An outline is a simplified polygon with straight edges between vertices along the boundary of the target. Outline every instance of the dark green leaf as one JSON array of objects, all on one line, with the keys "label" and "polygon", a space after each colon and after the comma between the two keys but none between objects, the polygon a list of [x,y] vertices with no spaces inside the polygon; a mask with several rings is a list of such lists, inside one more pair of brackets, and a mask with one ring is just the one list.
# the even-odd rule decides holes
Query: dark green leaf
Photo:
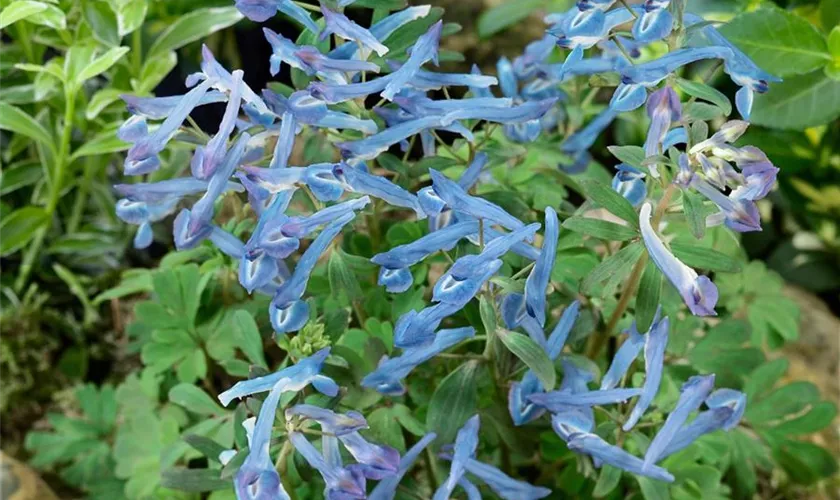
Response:
[{"label": "dark green leaf", "polygon": [[820,431],[830,425],[837,415],[838,412],[837,407],[834,403],[827,401],[823,401],[813,405],[808,412],[804,415],[785,421],[773,428],[773,432],[790,435],[792,434],[801,435],[811,434]]},{"label": "dark green leaf", "polygon": [[0,256],[6,256],[16,251],[28,243],[35,235],[40,230],[49,223],[49,216],[42,207],[27,206],[19,209],[5,216],[0,223],[0,234],[2,234],[2,238],[0,238]]},{"label": "dark green leaf", "polygon": [[584,279],[581,286],[581,291],[588,295],[593,294],[596,286],[601,283],[607,280],[614,281],[619,281],[631,273],[632,267],[641,256],[644,250],[644,246],[640,242],[635,242],[625,247],[616,253],[608,257],[590,272]]},{"label": "dark green leaf", "polygon": [[331,252],[328,264],[328,273],[331,291],[337,297],[342,291],[350,300],[354,300],[362,296],[362,292],[357,280],[347,263],[340,250],[336,249],[335,251]]},{"label": "dark green leaf", "polygon": [[632,228],[609,221],[579,216],[574,216],[563,221],[563,227],[573,231],[592,236],[601,239],[609,241],[622,241],[632,239],[638,237],[639,233]]},{"label": "dark green leaf", "polygon": [[556,382],[556,373],[552,362],[546,353],[539,345],[526,335],[499,328],[496,332],[502,343],[534,373],[542,384],[546,391],[552,391]]},{"label": "dark green leaf", "polygon": [[802,130],[806,128],[830,123],[840,115],[840,82],[827,76],[823,70],[817,70],[805,75],[789,77],[780,83],[772,83],[768,92],[756,95],[750,119],[755,124],[773,128]]},{"label": "dark green leaf", "polygon": [[692,234],[696,239],[701,239],[705,236],[706,222],[706,217],[704,208],[702,195],[686,190],[683,193],[683,208]]},{"label": "dark green leaf", "polygon": [[751,404],[763,398],[766,394],[770,392],[774,386],[788,370],[789,363],[787,359],[783,358],[779,358],[772,361],[769,361],[756,368],[749,376],[744,386],[743,390]]},{"label": "dark green leaf", "polygon": [[437,433],[437,439],[439,443],[447,443],[452,442],[458,429],[463,425],[466,420],[475,414],[477,406],[476,378],[479,365],[476,361],[468,361],[457,368],[442,380],[435,391],[430,401],[426,421],[426,428],[430,431]]},{"label": "dark green leaf", "polygon": [[497,330],[497,322],[496,311],[492,303],[487,298],[485,295],[481,295],[479,302],[479,309],[482,322],[486,334],[490,335]]},{"label": "dark green leaf", "polygon": [[645,332],[649,331],[660,302],[660,296],[662,285],[662,273],[652,261],[648,261],[640,281],[638,293],[636,300],[635,318],[637,326],[638,332]]},{"label": "dark green leaf", "polygon": [[519,0],[503,2],[483,12],[478,19],[478,33],[481,38],[487,38],[511,25],[516,23],[527,17],[543,3],[542,0]]},{"label": "dark green leaf", "polygon": [[227,449],[215,441],[207,437],[194,434],[187,434],[183,436],[183,440],[193,448],[212,461],[219,462],[219,455]]},{"label": "dark green leaf", "polygon": [[251,362],[264,368],[268,368],[264,354],[262,339],[257,325],[251,313],[243,309],[234,312],[233,321],[235,328],[235,338],[237,345]]},{"label": "dark green leaf", "polygon": [[671,244],[671,249],[676,257],[682,261],[688,266],[718,272],[740,272],[742,268],[741,262],[721,252],[712,249],[686,244],[675,242]]},{"label": "dark green leaf", "polygon": [[838,469],[836,458],[827,450],[813,443],[785,440],[773,449],[774,456],[779,464],[786,470],[790,479],[798,484],[811,484],[821,479],[834,475]]},{"label": "dark green leaf", "polygon": [[810,405],[819,401],[819,391],[815,385],[809,382],[797,381],[776,389],[759,401],[752,402],[748,405],[745,417],[753,425],[766,424],[793,414],[800,412]]},{"label": "dark green leaf", "polygon": [[592,180],[582,180],[580,184],[588,198],[611,213],[629,222],[632,227],[638,228],[638,215],[632,205],[624,197],[608,186]]},{"label": "dark green leaf", "polygon": [[731,104],[728,98],[722,93],[716,89],[704,83],[691,81],[680,78],[676,78],[676,82],[678,87],[688,95],[708,101],[720,107],[727,116],[732,112]]},{"label": "dark green leaf", "polygon": [[610,465],[604,465],[601,470],[595,485],[592,495],[595,498],[603,498],[613,491],[618,485],[621,479],[622,471],[619,469]]},{"label": "dark green leaf", "polygon": [[228,7],[215,7],[192,10],[172,23],[160,34],[152,45],[146,57],[152,58],[162,53],[177,49],[192,42],[200,40],[213,33],[233,25],[243,17],[235,6]]}]

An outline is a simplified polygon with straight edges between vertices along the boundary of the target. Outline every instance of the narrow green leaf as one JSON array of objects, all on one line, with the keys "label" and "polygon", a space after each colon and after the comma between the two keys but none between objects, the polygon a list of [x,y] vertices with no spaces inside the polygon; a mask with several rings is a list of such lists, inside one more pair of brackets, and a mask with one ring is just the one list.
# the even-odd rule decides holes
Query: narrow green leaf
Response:
[{"label": "narrow green leaf", "polygon": [[477,383],[476,378],[479,366],[478,361],[472,360],[461,365],[443,379],[438,386],[433,395],[430,402],[426,419],[426,427],[429,431],[437,433],[437,442],[442,443],[448,443],[453,440],[457,431],[469,417],[475,414],[477,406]]},{"label": "narrow green leaf", "polygon": [[637,326],[638,332],[645,332],[649,331],[659,304],[662,285],[662,273],[654,263],[649,260],[642,275],[636,300],[635,318]]},{"label": "narrow green leaf", "polygon": [[47,146],[53,151],[55,146],[50,133],[39,122],[19,108],[15,107],[0,101],[0,129],[2,129],[21,134],[42,143]]},{"label": "narrow green leaf", "polygon": [[94,77],[108,70],[112,66],[129,51],[129,47],[114,47],[92,61],[76,76],[75,83],[81,85],[85,81]]},{"label": "narrow green leaf", "polygon": [[496,33],[526,18],[543,3],[542,0],[518,0],[503,2],[483,12],[478,19],[478,33],[480,38],[487,38]]},{"label": "narrow green leaf", "polygon": [[212,461],[219,463],[219,455],[227,449],[215,441],[207,437],[194,434],[185,434],[182,439],[193,448]]},{"label": "narrow green leaf", "polygon": [[11,3],[0,12],[0,30],[13,23],[43,11],[47,9],[48,5],[42,2],[25,0],[19,0]]},{"label": "narrow green leaf", "polygon": [[87,292],[78,277],[68,269],[55,262],[52,267],[57,276],[65,283],[72,294],[81,302],[84,311],[83,322],[86,325],[90,325],[100,318],[98,312],[91,302]]},{"label": "narrow green leaf", "polygon": [[28,206],[19,209],[9,214],[0,221],[0,234],[2,234],[2,238],[0,238],[0,256],[4,257],[18,250],[28,243],[35,235],[42,228],[49,222],[49,216],[42,207]]},{"label": "narrow green leaf", "polygon": [[502,343],[534,373],[542,384],[546,391],[553,390],[556,380],[556,373],[552,362],[544,350],[539,345],[526,335],[500,328],[496,332]]},{"label": "narrow green leaf", "polygon": [[117,126],[111,126],[104,129],[72,153],[71,160],[87,156],[94,156],[123,151],[129,149],[131,144],[119,139],[116,134]]},{"label": "narrow green leaf", "polygon": [[592,295],[596,286],[601,283],[609,279],[622,279],[630,273],[632,267],[642,254],[644,247],[641,243],[636,242],[627,246],[603,261],[588,274],[584,279],[581,285],[581,291],[587,295]]},{"label": "narrow green leaf", "polygon": [[339,296],[343,291],[351,301],[362,296],[362,291],[354,274],[349,267],[341,249],[336,249],[330,253],[328,264],[328,274],[331,293],[335,296]]},{"label": "narrow green leaf", "polygon": [[700,82],[696,82],[680,78],[676,78],[676,83],[679,88],[687,94],[694,97],[708,101],[720,107],[727,116],[731,113],[732,109],[729,99],[722,93],[716,89],[706,84]]},{"label": "narrow green leaf", "polygon": [[241,14],[235,6],[225,7],[196,9],[181,17],[160,34],[149,50],[147,58],[152,58],[162,53],[177,49],[192,42],[200,40],[215,32],[231,26],[243,18]]},{"label": "narrow green leaf", "polygon": [[485,331],[488,335],[497,330],[497,320],[496,311],[492,303],[487,298],[485,295],[481,295],[479,302],[479,310],[481,318]]},{"label": "narrow green leaf", "polygon": [[191,412],[202,415],[223,415],[225,412],[206,392],[192,384],[182,383],[171,388],[168,394],[169,400]]},{"label": "narrow green leaf", "polygon": [[670,246],[675,256],[691,267],[703,269],[718,272],[740,272],[742,265],[738,260],[723,253],[712,249],[700,247],[688,244],[674,242]]},{"label": "narrow green leaf", "polygon": [[580,184],[588,198],[614,215],[629,222],[633,228],[638,228],[638,214],[631,204],[622,196],[610,187],[593,180],[582,180]]},{"label": "narrow green leaf", "polygon": [[573,216],[563,222],[563,227],[573,231],[592,236],[601,239],[609,241],[624,241],[639,237],[639,233],[632,228],[604,220],[591,218],[580,216]]},{"label": "narrow green leaf", "polygon": [[235,337],[237,345],[251,362],[264,368],[268,368],[265,358],[262,339],[257,325],[252,315],[247,310],[237,310],[233,316],[233,322],[235,326]]},{"label": "narrow green leaf", "polygon": [[177,490],[196,493],[227,489],[231,488],[230,480],[220,478],[220,470],[210,469],[191,469],[180,467],[173,467],[175,468],[165,469],[160,474],[160,486]]},{"label": "narrow green leaf", "polygon": [[618,485],[621,479],[622,471],[619,469],[610,465],[604,465],[601,470],[595,485],[592,495],[595,498],[603,498],[613,491]]},{"label": "narrow green leaf", "polygon": [[706,217],[703,205],[703,199],[702,195],[686,190],[683,193],[683,208],[692,234],[696,239],[701,239],[705,236],[706,222]]},{"label": "narrow green leaf", "polygon": [[642,164],[646,157],[643,147],[628,145],[630,146],[608,146],[608,151],[615,157],[622,162],[636,168],[645,168]]}]

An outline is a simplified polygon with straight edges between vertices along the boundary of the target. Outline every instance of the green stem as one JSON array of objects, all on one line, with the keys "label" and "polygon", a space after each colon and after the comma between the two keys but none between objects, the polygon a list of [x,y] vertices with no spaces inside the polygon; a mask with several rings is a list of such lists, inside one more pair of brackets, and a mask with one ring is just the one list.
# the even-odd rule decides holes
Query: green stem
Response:
[{"label": "green stem", "polygon": [[76,193],[74,204],[66,230],[66,234],[72,234],[76,232],[81,222],[89,187],[92,183],[93,175],[98,165],[95,161],[97,157],[87,157],[85,163],[83,178]]},{"label": "green stem", "polygon": [[69,164],[70,148],[75,110],[76,89],[67,89],[65,93],[65,107],[64,120],[58,153],[55,159],[55,166],[47,204],[45,208],[48,223],[37,231],[32,243],[24,255],[19,274],[14,287],[17,292],[21,292],[26,283],[42,245],[47,231],[58,204],[62,190],[64,178]]},{"label": "green stem", "polygon": [[139,76],[142,69],[142,27],[135,30],[132,34],[131,43],[132,47],[131,52],[131,60],[132,74],[135,76]]}]

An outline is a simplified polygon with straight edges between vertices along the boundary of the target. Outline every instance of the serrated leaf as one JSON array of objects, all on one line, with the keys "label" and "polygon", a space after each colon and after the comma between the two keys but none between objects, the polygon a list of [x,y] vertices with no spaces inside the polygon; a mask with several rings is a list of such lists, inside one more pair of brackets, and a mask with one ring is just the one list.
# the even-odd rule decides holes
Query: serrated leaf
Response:
[{"label": "serrated leaf", "polygon": [[228,27],[241,20],[243,16],[235,6],[225,7],[196,9],[180,17],[159,35],[149,50],[147,58],[152,58],[171,50],[175,50],[189,43],[203,39],[213,33]]},{"label": "serrated leaf", "polygon": [[199,388],[192,384],[186,383],[182,383],[173,387],[168,394],[169,400],[191,412],[202,415],[223,415],[225,412],[209,395]]},{"label": "serrated leaf", "polygon": [[538,378],[547,392],[553,390],[556,380],[556,374],[553,363],[546,353],[539,345],[526,335],[511,331],[499,328],[496,331],[498,337],[507,348],[510,351],[528,367]]},{"label": "serrated leaf", "polygon": [[640,281],[638,293],[636,300],[635,318],[638,332],[646,332],[650,330],[655,314],[660,302],[660,296],[662,285],[662,273],[652,261],[648,261]]},{"label": "serrated leaf", "polygon": [[625,198],[610,187],[594,180],[584,180],[579,183],[584,191],[587,198],[616,216],[630,223],[633,228],[638,228],[638,214],[631,204]]},{"label": "serrated leaf", "polygon": [[690,267],[698,268],[718,272],[728,272],[733,273],[740,272],[743,266],[740,261],[721,252],[711,249],[688,244],[674,242],[671,245],[671,249],[676,257]]},{"label": "serrated leaf", "polygon": [[592,236],[601,239],[609,241],[624,241],[639,237],[639,233],[632,228],[604,220],[580,216],[573,216],[563,222],[563,227],[573,231]]},{"label": "serrated leaf", "polygon": [[691,81],[680,78],[676,78],[676,83],[679,88],[688,95],[711,102],[719,107],[723,110],[724,114],[728,116],[732,112],[732,107],[728,98],[722,93],[716,89],[704,83]]},{"label": "serrated leaf", "polygon": [[438,386],[430,401],[426,419],[426,427],[429,431],[437,433],[437,442],[442,443],[452,442],[458,429],[475,413],[477,406],[477,383],[476,378],[479,365],[477,361],[473,360],[461,365],[443,379]]}]

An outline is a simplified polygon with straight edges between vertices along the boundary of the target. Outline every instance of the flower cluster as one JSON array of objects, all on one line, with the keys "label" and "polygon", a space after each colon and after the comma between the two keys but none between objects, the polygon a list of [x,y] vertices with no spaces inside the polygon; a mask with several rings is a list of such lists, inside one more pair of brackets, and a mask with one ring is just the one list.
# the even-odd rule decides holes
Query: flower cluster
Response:
[{"label": "flower cluster", "polygon": [[[677,289],[693,315],[715,315],[716,285],[677,259],[656,232],[671,197],[678,192],[703,195],[716,209],[705,224],[724,224],[737,232],[761,229],[755,202],[768,194],[778,171],[757,148],[734,146],[748,122],[731,120],[710,137],[700,137],[703,128],[690,123],[670,79],[676,69],[702,59],[718,59],[739,89],[735,103],[744,120],[748,118],[754,92],[763,92],[773,80],[709,25],[693,30],[704,39],[642,63],[644,48],[702,21],[669,7],[669,2],[649,0],[637,7],[614,7],[611,0],[580,0],[569,12],[547,16],[550,29],[512,62],[503,58],[497,64],[497,77],[430,71],[438,62],[443,23],[432,23],[401,59],[388,60],[387,37],[405,25],[429,15],[430,6],[409,7],[363,28],[339,10],[353,1],[338,1],[338,11],[322,3],[323,28],[292,0],[236,0],[237,8],[253,21],[264,21],[279,11],[321,37],[347,40],[328,52],[294,42],[266,28],[263,32],[272,49],[269,69],[275,75],[284,64],[314,78],[307,88],[282,95],[267,89],[257,94],[243,80],[243,71],[227,71],[205,46],[200,72],[188,77],[186,95],[161,98],[124,97],[133,115],[118,132],[121,138],[132,143],[124,165],[126,175],[150,174],[161,166],[159,156],[195,107],[226,101],[226,111],[216,134],[194,150],[188,178],[118,185],[117,215],[138,227],[134,245],[141,249],[153,242],[152,223],[176,212],[185,198],[200,196],[190,208],[181,208],[173,222],[176,248],[190,249],[207,239],[239,263],[239,281],[248,292],[271,295],[269,316],[276,335],[299,331],[311,317],[305,293],[315,266],[355,216],[380,202],[414,212],[417,219],[428,219],[429,234],[371,257],[380,270],[378,283],[391,293],[403,293],[413,285],[411,266],[467,240],[475,250],[456,259],[434,284],[429,306],[400,315],[394,328],[394,347],[401,350],[363,377],[360,385],[392,397],[406,393],[405,378],[420,364],[476,335],[473,327],[439,328],[485,290],[496,289],[491,282],[509,252],[532,262],[522,290],[488,294],[508,330],[521,328],[549,359],[561,362],[564,374],[557,390],[550,390],[531,369],[509,387],[508,408],[514,425],[524,425],[548,413],[555,432],[576,452],[590,456],[596,466],[606,464],[666,482],[674,476],[656,464],[710,431],[734,428],[744,411],[746,397],[737,391],[714,388],[714,375],[693,376],[682,386],[680,398],[641,459],[597,435],[593,408],[636,399],[622,430],[631,431],[650,408],[659,389],[671,321],[659,316],[645,334],[631,328],[597,389],[588,387],[598,376],[562,353],[579,313],[579,301],[568,305],[547,337],[544,330],[553,317],[546,297],[560,237],[560,220],[554,207],[545,208],[542,223],[527,223],[473,191],[489,164],[487,154],[473,151],[458,181],[429,168],[431,184],[411,193],[367,164],[394,146],[410,153],[414,137],[419,135],[424,156],[435,155],[438,130],[456,134],[472,145],[479,121],[502,125],[505,137],[514,142],[532,142],[544,132],[553,133],[564,116],[562,83],[575,76],[611,72],[621,77],[608,106],[587,125],[564,140],[559,148],[572,158],[571,173],[588,164],[591,144],[619,113],[646,106],[650,124],[640,165],[619,164],[612,187],[639,209],[638,228],[650,259]],[[395,449],[369,442],[358,432],[368,426],[362,414],[299,404],[286,409],[285,455],[293,448],[324,478],[327,498],[393,498],[397,483],[436,436],[426,435],[401,458]],[[271,436],[281,395],[311,386],[326,396],[337,396],[339,385],[320,371],[331,351],[327,348],[273,374],[243,381],[218,396],[222,404],[267,391],[255,422],[248,420],[250,452],[236,475],[237,498],[289,498],[270,456]],[[449,476],[434,495],[444,500],[459,486],[472,498],[481,497],[466,472],[479,479],[503,499],[542,498],[551,492],[514,479],[477,459],[479,420],[476,415],[459,431],[452,448],[444,448],[440,456],[451,463]],[[341,156],[340,162],[290,166],[297,135],[305,128],[353,131],[334,144]],[[224,193],[245,191],[258,220],[245,242],[213,223],[217,204]],[[644,348],[645,380],[641,388],[617,387]],[[286,215],[294,193],[304,190],[319,209],[310,215]],[[433,100],[430,90],[466,87],[467,98]],[[381,98],[371,111],[353,112],[368,96]],[[549,62],[557,46],[571,50],[563,63]],[[287,259],[304,245],[306,249],[290,271]],[[632,38],[617,35],[619,27],[632,22]],[[658,201],[648,197],[657,183],[665,192]],[[343,465],[340,443],[356,463]],[[584,58],[585,49],[599,48],[600,57]],[[320,450],[305,436],[320,433]],[[503,97],[495,97],[490,87],[498,84]],[[368,494],[366,480],[380,481]]]}]

